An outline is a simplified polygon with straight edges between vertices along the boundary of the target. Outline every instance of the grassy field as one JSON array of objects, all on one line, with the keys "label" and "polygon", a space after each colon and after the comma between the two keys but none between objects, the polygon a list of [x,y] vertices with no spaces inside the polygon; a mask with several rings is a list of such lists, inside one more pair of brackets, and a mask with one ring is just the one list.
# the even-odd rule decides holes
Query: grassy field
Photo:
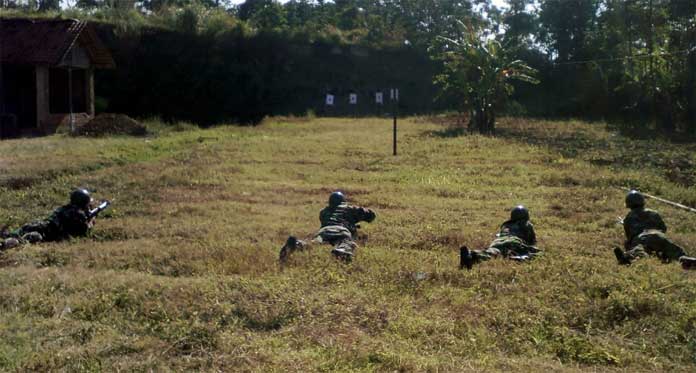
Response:
[{"label": "grassy field", "polygon": [[[114,207],[99,220],[91,237],[64,243],[25,246],[0,255],[0,371],[42,371],[490,371],[695,371],[696,357],[696,273],[650,259],[619,268],[610,250],[624,239],[616,217],[625,215],[623,193],[614,186],[634,186],[673,200],[696,205],[696,189],[693,184],[696,145],[624,139],[597,123],[502,120],[498,138],[461,134],[423,117],[401,121],[399,157],[391,156],[391,123],[380,119],[273,119],[256,128],[223,127],[204,130],[161,131],[147,138],[78,139],[60,136],[0,142],[0,220],[14,226],[45,215],[64,201],[71,188],[82,185],[96,190],[95,197],[113,199]],[[333,189],[345,190],[351,202],[372,208],[379,214],[375,223],[363,225],[361,247],[353,264],[345,265],[332,259],[326,246],[295,255],[283,270],[277,264],[278,250],[289,234],[306,237],[318,228],[318,214]],[[512,207],[521,202],[530,208],[544,257],[525,265],[496,259],[467,272],[457,270],[459,244],[486,247]],[[696,215],[651,202],[664,216],[674,240],[696,254]]]}]

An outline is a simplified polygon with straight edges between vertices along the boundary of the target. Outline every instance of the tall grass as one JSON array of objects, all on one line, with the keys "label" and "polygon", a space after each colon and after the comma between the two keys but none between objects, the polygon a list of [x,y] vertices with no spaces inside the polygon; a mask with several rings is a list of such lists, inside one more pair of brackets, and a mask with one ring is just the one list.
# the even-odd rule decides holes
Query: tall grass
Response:
[{"label": "tall grass", "polygon": [[[85,139],[58,136],[0,142],[0,221],[15,225],[46,214],[65,199],[69,189],[79,185],[94,188],[96,197],[114,199],[113,208],[99,220],[91,237],[62,243],[26,246],[0,254],[0,370],[63,371],[229,371],[692,371],[696,363],[696,274],[648,258],[627,268],[617,266],[610,249],[622,242],[622,230],[614,221],[625,212],[622,195],[613,185],[637,185],[670,199],[696,201],[694,188],[670,181],[667,158],[694,160],[694,146],[659,142],[660,159],[653,167],[624,167],[625,142],[600,126],[576,122],[532,122],[502,120],[500,137],[451,136],[442,125],[425,120],[402,120],[399,128],[400,156],[391,156],[391,122],[379,119],[315,119],[277,118],[255,128],[221,127],[204,130],[161,131],[156,137]],[[318,227],[318,213],[333,189],[344,189],[351,202],[376,209],[378,220],[363,227],[356,259],[349,266],[332,260],[327,246],[296,254],[284,269],[277,265],[278,250],[288,234],[308,235]],[[511,207],[519,203],[529,206],[545,256],[525,265],[496,259],[466,272],[458,271],[457,246],[463,243],[476,248],[486,246]],[[662,212],[674,240],[694,251],[696,217],[687,212],[652,204]],[[656,148],[652,141],[631,142],[635,154]]]}]

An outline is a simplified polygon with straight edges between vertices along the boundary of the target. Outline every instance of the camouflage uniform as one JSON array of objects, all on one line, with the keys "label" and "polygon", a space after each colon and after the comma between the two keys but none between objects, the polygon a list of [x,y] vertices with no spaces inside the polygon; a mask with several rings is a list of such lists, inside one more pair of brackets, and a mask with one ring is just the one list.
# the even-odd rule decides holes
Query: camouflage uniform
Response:
[{"label": "camouflage uniform", "polygon": [[666,262],[677,260],[686,255],[685,251],[680,247],[670,241],[666,236],[667,228],[663,220],[659,214],[653,210],[642,208],[634,208],[628,213],[623,222],[624,229],[626,236],[625,246],[627,259],[632,260],[643,257],[647,257],[650,254],[655,255]]},{"label": "camouflage uniform", "polygon": [[537,242],[533,225],[527,220],[519,220],[517,221],[508,221],[503,223],[495,239],[486,250],[473,250],[472,255],[475,260],[480,261],[488,260],[500,256],[511,259],[522,260],[526,260],[541,252],[534,246]]},{"label": "camouflage uniform", "polygon": [[[311,242],[316,243],[326,243],[334,246],[331,254],[350,261],[358,246],[354,240],[357,234],[358,223],[362,221],[370,222],[374,220],[376,216],[372,210],[363,207],[351,206],[345,203],[342,203],[334,207],[329,206],[323,209],[320,213],[320,217],[321,227],[312,238]],[[281,263],[285,261],[292,251],[306,249],[308,244],[291,236],[283,247],[280,252],[280,257]]]},{"label": "camouflage uniform", "polygon": [[41,241],[58,241],[72,237],[86,236],[93,224],[93,220],[89,218],[89,211],[70,204],[58,208],[46,219],[33,222],[25,225],[10,234],[11,237],[30,242]]},{"label": "camouflage uniform", "polygon": [[361,207],[347,205],[346,203],[342,203],[334,207],[326,207],[320,213],[321,228],[315,235],[314,241],[335,245],[332,251],[333,255],[352,257],[357,249],[357,244],[353,241],[357,233],[358,223],[362,221],[370,222],[375,219],[375,213],[369,209]]}]

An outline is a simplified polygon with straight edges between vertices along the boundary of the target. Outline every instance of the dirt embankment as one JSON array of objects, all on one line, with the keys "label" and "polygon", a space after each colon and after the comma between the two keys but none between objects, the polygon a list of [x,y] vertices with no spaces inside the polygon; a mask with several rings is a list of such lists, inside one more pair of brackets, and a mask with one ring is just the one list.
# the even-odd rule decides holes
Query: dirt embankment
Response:
[{"label": "dirt embankment", "polygon": [[100,114],[88,122],[84,125],[77,128],[74,134],[75,136],[100,137],[114,135],[143,136],[147,134],[147,130],[144,125],[131,118],[126,115],[120,114]]}]

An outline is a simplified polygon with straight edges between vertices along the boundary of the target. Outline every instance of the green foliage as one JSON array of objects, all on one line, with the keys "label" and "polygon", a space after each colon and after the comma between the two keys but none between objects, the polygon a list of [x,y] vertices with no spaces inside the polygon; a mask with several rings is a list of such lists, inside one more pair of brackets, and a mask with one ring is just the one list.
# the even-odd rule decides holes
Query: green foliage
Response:
[{"label": "green foliage", "polygon": [[[339,48],[354,46],[380,51],[393,50],[422,55],[441,37],[457,40],[462,32],[455,20],[463,21],[486,38],[499,41],[512,61],[521,60],[538,71],[539,85],[533,86],[520,82],[509,83],[515,88],[512,99],[524,108],[516,111],[543,117],[581,117],[621,124],[626,131],[696,132],[696,2],[684,0],[581,0],[508,0],[505,8],[499,8],[489,0],[368,0],[332,1],[294,0],[282,3],[276,0],[249,0],[237,6],[226,0],[71,0],[63,3],[74,8],[56,9],[55,0],[18,1],[0,0],[3,15],[16,16],[81,18],[110,24],[129,38],[137,41],[141,32],[162,32],[162,28],[183,36],[172,44],[189,42],[192,35],[214,36],[214,41],[201,40],[216,52],[225,36],[242,34],[258,41],[270,35],[301,50],[319,43]],[[242,63],[231,84],[236,84],[237,78],[248,82],[243,95],[253,101],[253,111],[288,115],[284,102],[268,92],[269,82],[279,78],[278,70],[291,69],[296,76],[281,78],[295,83],[288,91],[305,89],[301,80],[312,79],[317,92],[292,105],[295,112],[316,108],[316,102],[325,91],[337,89],[327,77],[296,69],[294,64],[308,62],[316,66],[334,63],[331,56],[301,61],[289,55],[290,62],[273,68],[261,66],[252,74],[254,61],[263,61],[270,56],[262,54]],[[381,68],[394,73],[387,86],[402,83],[403,92],[431,92],[430,87],[401,80],[403,76],[418,75],[425,81],[432,81],[437,70],[433,64],[421,67],[413,59],[403,65],[397,64]],[[435,105],[413,102],[401,109],[412,112],[440,109],[459,109],[464,98],[449,94]],[[346,66],[354,77],[377,67],[379,56],[350,61]],[[186,86],[217,95],[226,93],[208,79],[189,79]],[[168,117],[178,115],[159,105],[156,110],[141,114]],[[202,122],[217,121],[212,114],[205,118],[200,115],[180,119]],[[368,84],[351,77],[353,87],[343,86],[346,91]],[[171,76],[190,72],[185,69],[162,72]],[[239,118],[226,109],[224,119]],[[249,103],[238,101],[233,106],[250,107]],[[237,61],[223,60],[220,64],[238,65]],[[184,60],[182,65],[204,62]],[[368,95],[379,87],[368,87]],[[156,83],[146,80],[141,85]],[[364,81],[373,81],[370,74]],[[177,87],[177,93],[187,88]],[[349,114],[346,110],[334,114]],[[432,95],[424,95],[427,102]],[[244,116],[256,118],[259,114]]]},{"label": "green foliage", "polygon": [[516,80],[534,84],[539,82],[535,77],[536,71],[520,60],[513,60],[498,41],[491,39],[487,40],[478,32],[460,22],[462,32],[459,38],[454,39],[443,36],[441,44],[437,46],[439,53],[435,56],[443,62],[444,72],[436,77],[436,82],[440,84],[445,91],[454,92],[461,100],[461,111],[470,111],[470,129],[475,129],[483,133],[494,133],[496,112],[500,110],[509,96],[513,93],[515,87],[509,82]]},{"label": "green foliage", "polygon": [[[431,80],[435,66],[424,53],[403,46],[393,49],[375,49],[344,44],[344,40],[309,40],[307,35],[288,35],[278,32],[252,33],[245,24],[215,10],[192,8],[180,15],[197,15],[199,24],[197,32],[174,32],[159,28],[135,32],[125,32],[107,25],[98,26],[102,40],[111,45],[119,70],[98,72],[95,91],[109,101],[108,111],[125,113],[135,117],[158,116],[168,121],[188,121],[205,125],[235,122],[247,124],[257,123],[268,115],[304,115],[309,109],[321,114],[326,113],[323,98],[327,92],[334,92],[340,100],[331,113],[357,115],[380,112],[372,100],[375,91],[384,91],[398,84],[404,93],[401,103],[403,113],[422,113],[434,110],[433,102],[422,98],[434,96],[435,90]],[[359,105],[350,108],[347,102],[348,92],[360,93]],[[176,95],[163,95],[162,92],[176,92]],[[410,69],[391,69],[396,65]],[[352,36],[340,34],[343,39]]]}]

